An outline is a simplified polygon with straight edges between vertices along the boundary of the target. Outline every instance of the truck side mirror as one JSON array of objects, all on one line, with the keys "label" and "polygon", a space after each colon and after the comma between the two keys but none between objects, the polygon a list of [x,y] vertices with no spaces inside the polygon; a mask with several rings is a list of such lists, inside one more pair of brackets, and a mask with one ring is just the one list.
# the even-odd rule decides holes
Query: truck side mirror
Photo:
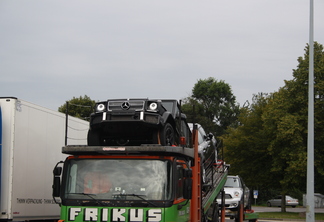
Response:
[{"label": "truck side mirror", "polygon": [[53,190],[52,196],[55,197],[59,197],[60,195],[60,177],[54,176],[52,188]]},{"label": "truck side mirror", "polygon": [[58,167],[56,166],[53,171],[53,175],[56,176],[60,176],[62,171],[62,167]]},{"label": "truck side mirror", "polygon": [[183,195],[184,199],[191,199],[192,197],[192,179],[190,178],[185,178],[184,183]]},{"label": "truck side mirror", "polygon": [[55,197],[59,197],[60,196],[61,180],[62,167],[57,166],[62,163],[63,163],[63,161],[59,161],[61,162],[58,162],[54,168],[53,173],[53,180],[52,191],[52,195],[55,201]]},{"label": "truck side mirror", "polygon": [[184,177],[189,178],[193,177],[192,176],[192,170],[190,169],[184,169]]}]

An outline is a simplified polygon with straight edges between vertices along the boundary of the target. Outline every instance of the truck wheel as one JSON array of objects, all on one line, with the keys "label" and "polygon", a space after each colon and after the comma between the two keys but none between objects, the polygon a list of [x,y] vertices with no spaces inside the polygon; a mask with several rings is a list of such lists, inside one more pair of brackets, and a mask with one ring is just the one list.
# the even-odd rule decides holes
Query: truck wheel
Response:
[{"label": "truck wheel", "polygon": [[88,146],[98,146],[102,145],[100,143],[100,138],[99,133],[100,132],[96,131],[89,129],[88,132],[87,140]]},{"label": "truck wheel", "polygon": [[166,146],[170,146],[174,145],[175,140],[174,136],[174,130],[171,124],[170,123],[166,123],[162,129],[160,133],[161,145]]}]

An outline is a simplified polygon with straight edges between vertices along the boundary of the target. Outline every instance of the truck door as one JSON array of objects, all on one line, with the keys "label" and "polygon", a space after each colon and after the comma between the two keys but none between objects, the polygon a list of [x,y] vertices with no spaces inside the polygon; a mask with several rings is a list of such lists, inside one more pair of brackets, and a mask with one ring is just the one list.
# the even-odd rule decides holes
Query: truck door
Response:
[{"label": "truck door", "polygon": [[182,222],[189,221],[190,215],[190,200],[184,198],[184,192],[185,186],[184,188],[185,183],[186,175],[185,171],[189,169],[188,168],[184,161],[178,161],[180,160],[176,161],[176,166],[174,172],[174,195],[175,193],[173,205],[171,208],[166,208],[165,211],[165,221],[177,221]]}]

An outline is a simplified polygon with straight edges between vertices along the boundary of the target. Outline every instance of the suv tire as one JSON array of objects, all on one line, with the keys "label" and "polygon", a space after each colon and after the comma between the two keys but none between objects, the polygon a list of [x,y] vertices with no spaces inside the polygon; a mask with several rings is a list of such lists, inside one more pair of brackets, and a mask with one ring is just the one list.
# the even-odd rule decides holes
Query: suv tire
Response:
[{"label": "suv tire", "polygon": [[89,129],[88,132],[87,140],[88,146],[98,146],[102,145],[100,143],[100,138],[99,133],[100,132],[96,131]]},{"label": "suv tire", "polygon": [[166,123],[161,130],[160,135],[161,145],[166,146],[170,146],[174,145],[175,141],[175,135],[174,130],[171,124],[170,123]]}]

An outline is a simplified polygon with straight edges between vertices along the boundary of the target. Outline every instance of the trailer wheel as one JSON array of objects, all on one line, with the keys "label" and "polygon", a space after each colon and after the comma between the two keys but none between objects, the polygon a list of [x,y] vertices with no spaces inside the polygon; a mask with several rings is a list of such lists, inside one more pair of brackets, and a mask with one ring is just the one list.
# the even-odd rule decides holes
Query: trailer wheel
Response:
[{"label": "trailer wheel", "polygon": [[97,131],[96,131],[89,129],[88,132],[87,138],[87,142],[89,146],[99,146],[101,145],[100,140],[99,132]]},{"label": "trailer wheel", "polygon": [[210,208],[209,208],[207,212],[206,219],[205,221],[210,222],[219,222],[219,207],[217,202],[214,202]]},{"label": "trailer wheel", "polygon": [[166,146],[170,146],[174,145],[175,139],[175,135],[174,130],[171,124],[170,123],[166,123],[163,127],[161,131],[160,132],[160,139],[161,145]]},{"label": "trailer wheel", "polygon": [[245,210],[251,210],[252,208],[251,199],[249,198],[247,206],[246,205]]},{"label": "trailer wheel", "polygon": [[[235,222],[238,222],[243,221],[244,218],[244,209],[243,202],[239,202],[237,209],[236,215],[235,218]],[[243,218],[241,218],[242,216]]]},{"label": "trailer wheel", "polygon": [[219,222],[219,207],[217,203],[214,203],[213,212],[212,218],[212,222]]}]

